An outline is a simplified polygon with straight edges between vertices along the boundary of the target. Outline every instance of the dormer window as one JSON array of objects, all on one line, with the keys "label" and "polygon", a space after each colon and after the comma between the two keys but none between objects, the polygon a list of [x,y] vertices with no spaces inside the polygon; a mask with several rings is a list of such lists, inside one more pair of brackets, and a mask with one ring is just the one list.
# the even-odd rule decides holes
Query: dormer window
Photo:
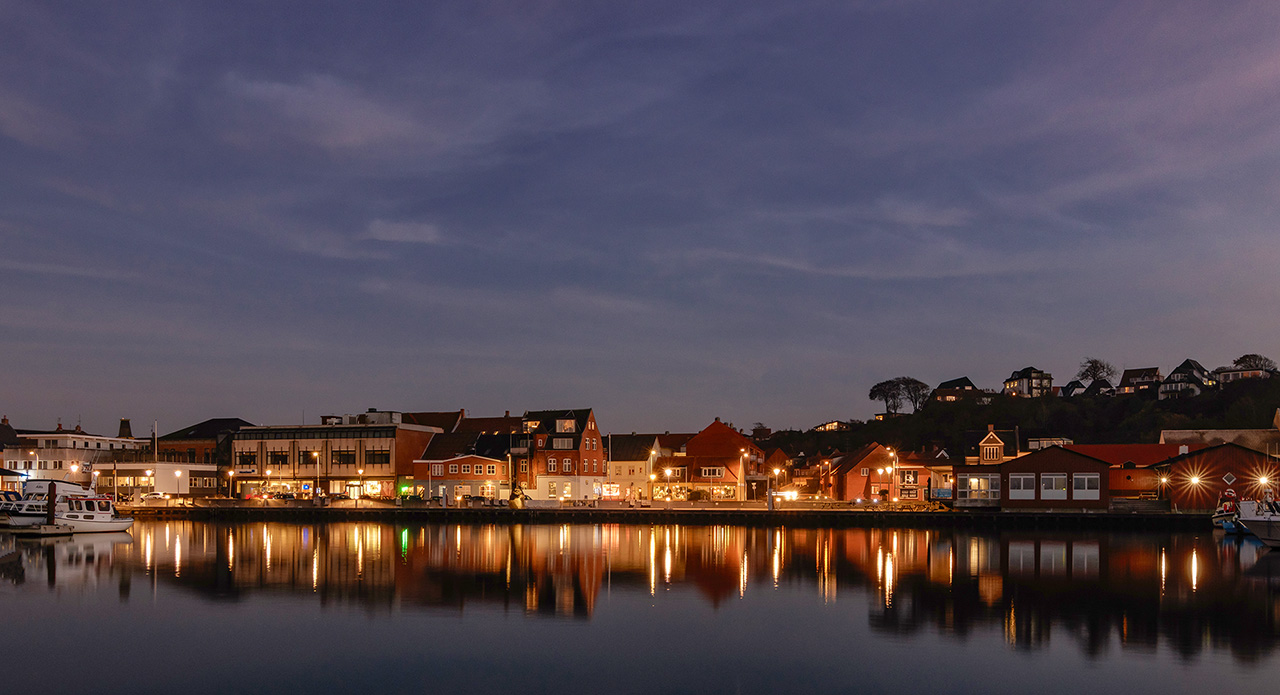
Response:
[{"label": "dormer window", "polygon": [[1000,446],[984,445],[982,448],[982,461],[998,461],[1000,458]]},{"label": "dormer window", "polygon": [[576,421],[572,419],[561,419],[556,421],[556,433],[572,433],[576,432]]}]

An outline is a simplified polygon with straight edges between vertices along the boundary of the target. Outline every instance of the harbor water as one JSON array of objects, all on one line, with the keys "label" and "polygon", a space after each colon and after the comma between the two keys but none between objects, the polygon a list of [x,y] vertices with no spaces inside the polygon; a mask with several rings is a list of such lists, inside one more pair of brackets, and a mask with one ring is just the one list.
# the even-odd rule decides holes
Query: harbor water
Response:
[{"label": "harbor water", "polygon": [[1280,556],[1254,541],[1210,533],[979,532],[951,529],[807,529],[661,525],[400,525],[373,523],[221,523],[140,520],[130,532],[27,541],[0,533],[0,553],[18,552],[0,571],[0,609],[8,626],[5,692],[184,693],[368,692],[567,693],[940,693],[1206,692],[1227,687],[1258,693],[1280,674]]}]

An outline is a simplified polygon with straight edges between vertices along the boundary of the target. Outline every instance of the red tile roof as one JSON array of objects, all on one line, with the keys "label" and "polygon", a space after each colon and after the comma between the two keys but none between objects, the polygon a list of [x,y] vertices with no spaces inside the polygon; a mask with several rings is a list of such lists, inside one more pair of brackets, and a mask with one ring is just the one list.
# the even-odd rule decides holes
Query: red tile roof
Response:
[{"label": "red tile roof", "polygon": [[1102,460],[1114,466],[1131,463],[1138,467],[1145,467],[1160,463],[1184,453],[1181,449],[1185,446],[1192,452],[1207,448],[1207,444],[1108,444],[1088,445],[1070,444],[1063,448]]}]

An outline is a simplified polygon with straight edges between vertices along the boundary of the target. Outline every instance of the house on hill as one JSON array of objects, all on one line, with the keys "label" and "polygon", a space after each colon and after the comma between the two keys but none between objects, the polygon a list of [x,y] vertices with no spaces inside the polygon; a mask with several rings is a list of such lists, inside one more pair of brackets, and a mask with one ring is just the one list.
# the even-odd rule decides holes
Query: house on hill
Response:
[{"label": "house on hill", "polygon": [[1204,391],[1217,386],[1217,382],[1214,376],[1199,363],[1191,359],[1186,359],[1165,378],[1158,388],[1158,399],[1162,400],[1195,396],[1200,394]]},{"label": "house on hill", "polygon": [[1020,370],[1013,372],[1009,378],[1005,380],[1003,394],[1016,397],[1033,398],[1051,394],[1053,389],[1052,382],[1052,375],[1034,367],[1026,367]]},{"label": "house on hill", "polygon": [[1163,377],[1158,367],[1146,367],[1148,368],[1125,369],[1115,390],[1116,395],[1126,395],[1150,393],[1158,389]]}]

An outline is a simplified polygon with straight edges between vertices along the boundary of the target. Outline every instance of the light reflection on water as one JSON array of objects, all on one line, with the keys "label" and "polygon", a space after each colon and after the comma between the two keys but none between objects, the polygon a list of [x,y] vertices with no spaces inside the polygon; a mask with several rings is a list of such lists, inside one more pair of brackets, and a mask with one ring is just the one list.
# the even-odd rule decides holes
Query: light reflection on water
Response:
[{"label": "light reflection on water", "polygon": [[[1013,657],[1045,651],[1058,633],[1086,660],[1114,659],[1113,642],[1125,653],[1163,650],[1185,664],[1218,652],[1240,666],[1272,658],[1278,639],[1280,557],[1253,541],[1202,534],[1059,534],[1039,532],[988,534],[936,529],[774,529],[715,526],[547,525],[543,526],[332,524],[315,526],[278,523],[220,524],[180,521],[139,522],[130,534],[103,534],[34,542],[0,538],[1,551],[15,546],[22,554],[21,570],[7,569],[0,598],[10,609],[36,595],[77,596],[82,601],[128,603],[140,587],[177,605],[196,596],[206,613],[211,607],[273,604],[287,597],[294,611],[355,607],[368,616],[460,614],[475,610],[613,625],[612,612],[636,621],[635,605],[658,609],[638,619],[658,624],[672,617],[661,597],[672,592],[711,608],[710,621],[766,610],[780,597],[812,597],[792,618],[798,625],[772,624],[780,634],[818,624],[853,605],[869,634],[912,646],[924,634],[960,642],[998,635]],[[753,639],[769,645],[777,635],[760,633]]]}]

